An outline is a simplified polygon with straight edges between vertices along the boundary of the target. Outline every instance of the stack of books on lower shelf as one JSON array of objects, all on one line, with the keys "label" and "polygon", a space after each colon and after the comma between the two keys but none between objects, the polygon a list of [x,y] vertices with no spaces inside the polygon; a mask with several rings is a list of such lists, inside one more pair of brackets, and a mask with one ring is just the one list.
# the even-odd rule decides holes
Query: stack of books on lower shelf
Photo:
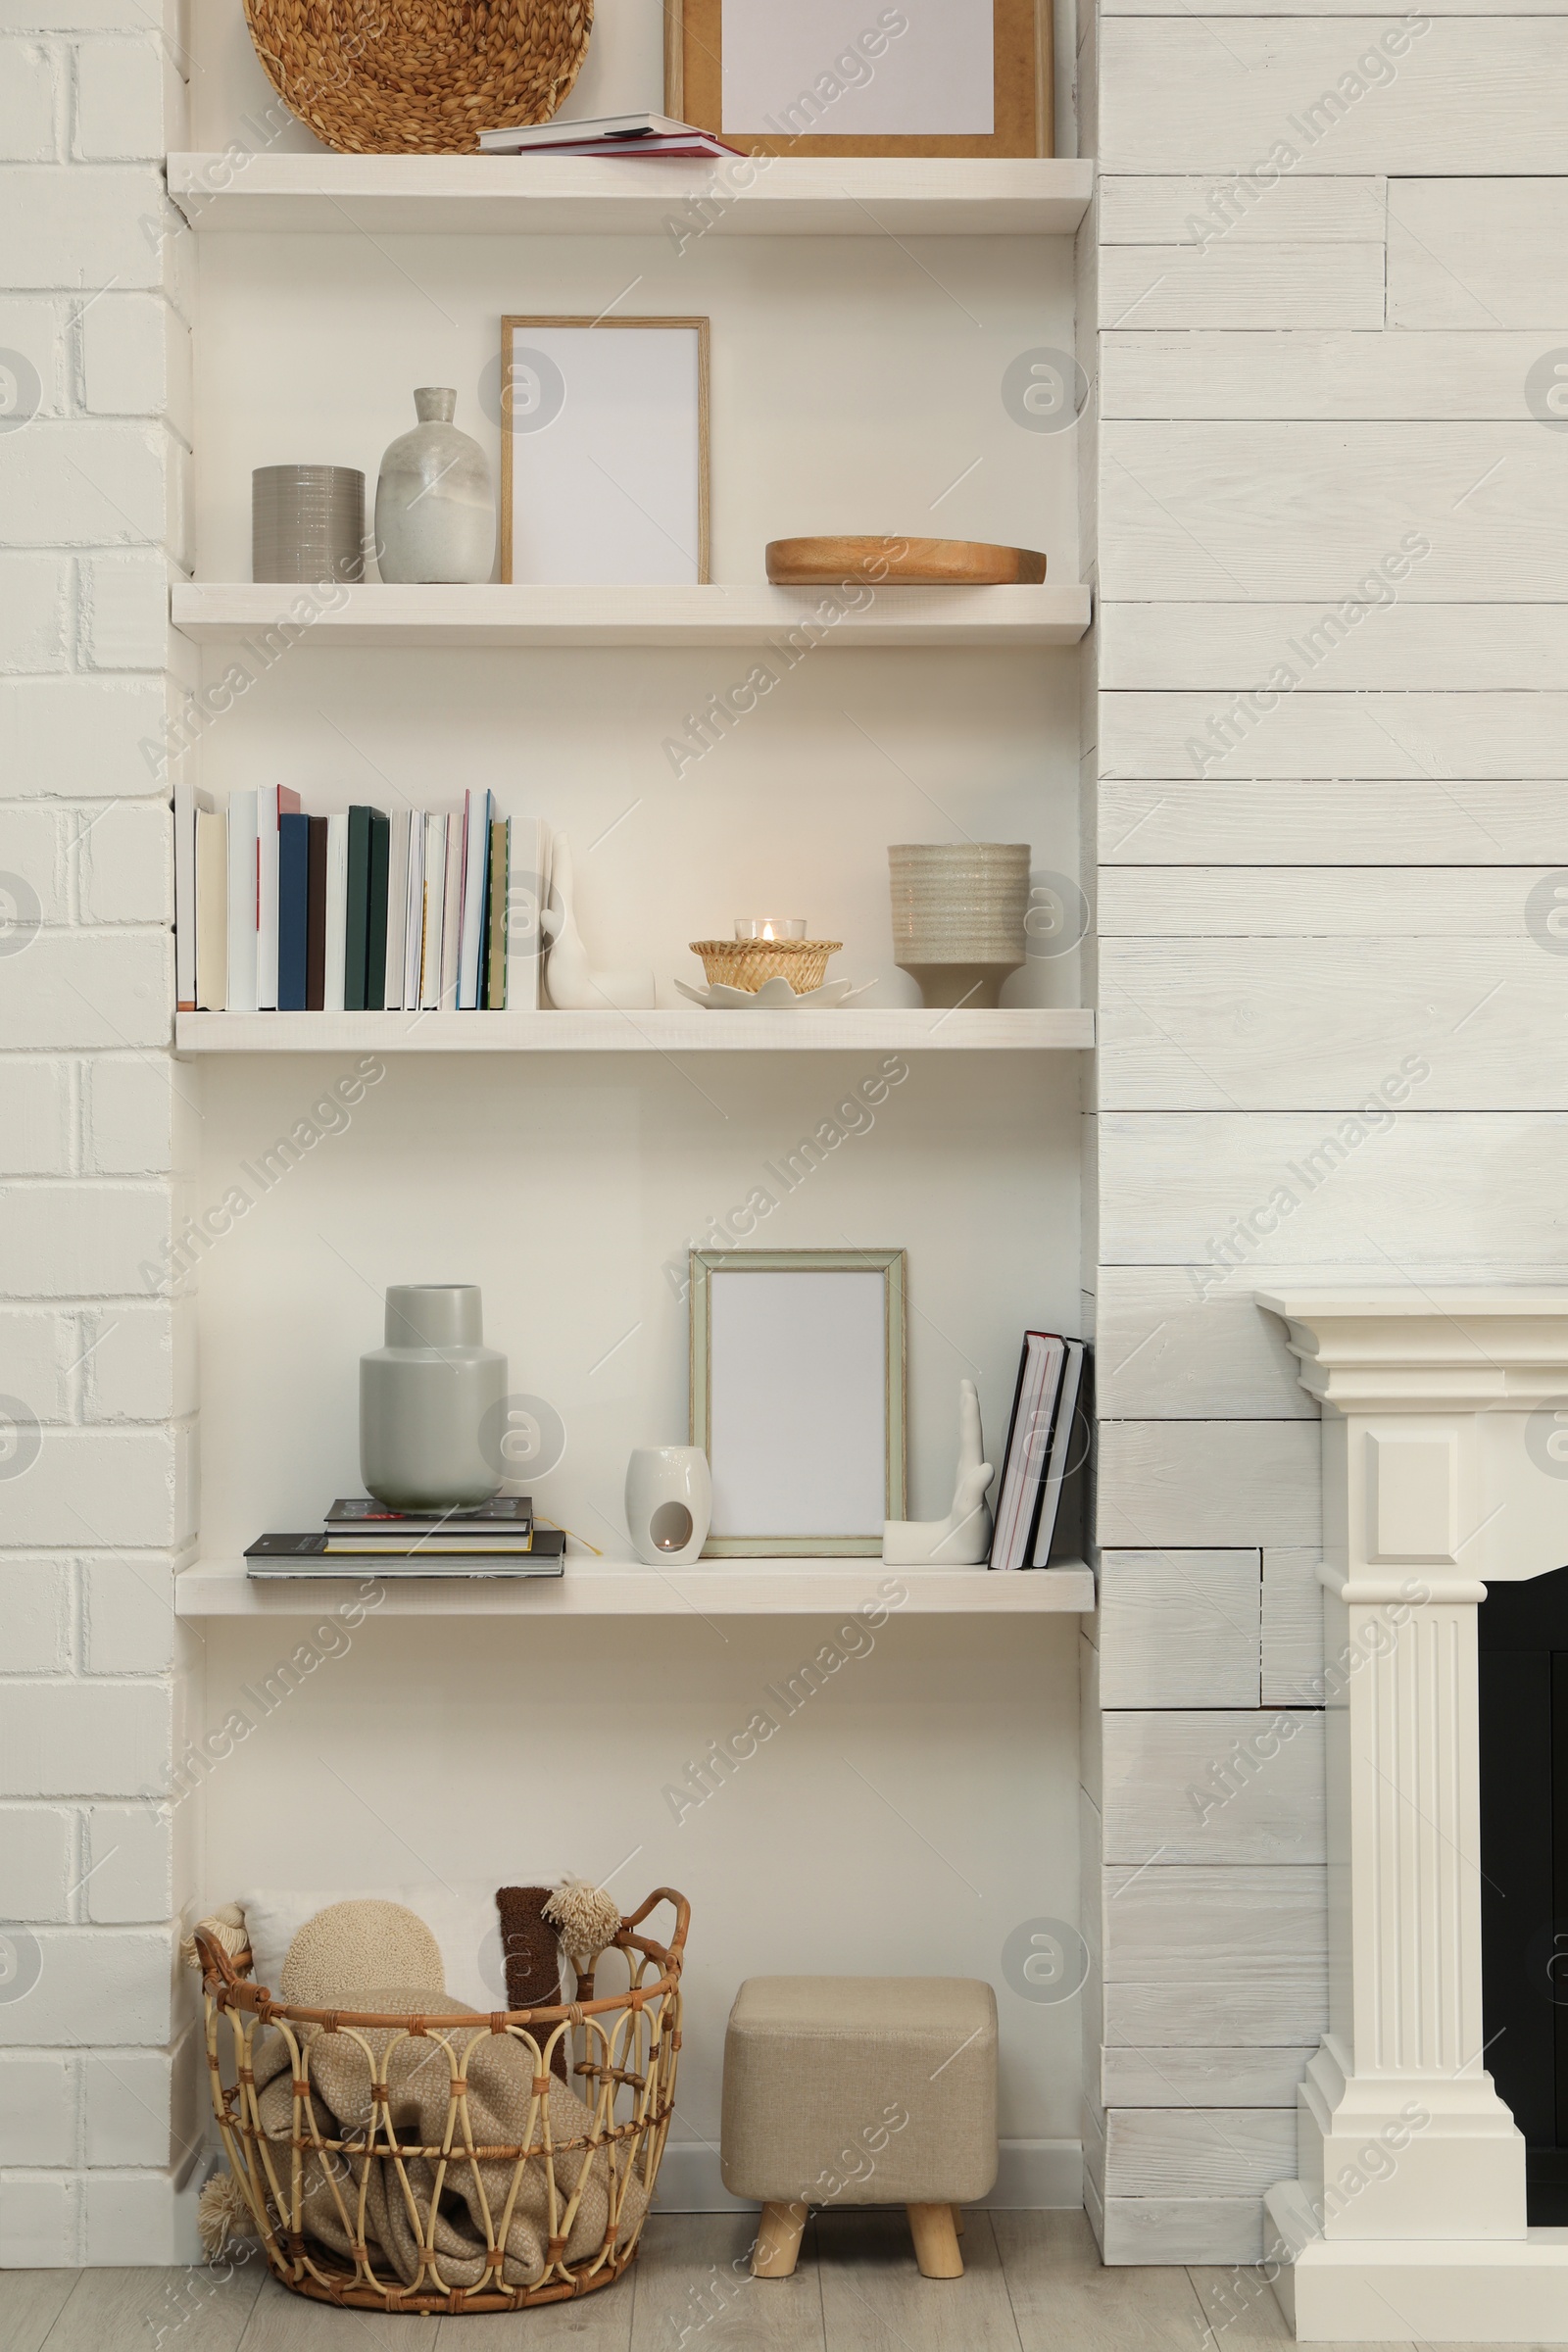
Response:
[{"label": "stack of books on lower shelf", "polygon": [[538,1009],[540,1002],[539,911],[547,885],[548,833],[538,821],[499,816],[489,790],[465,792],[461,809],[430,811],[356,805],[331,816],[303,813],[298,791],[280,786],[231,792],[224,806],[192,786],[175,794],[176,980],[178,1009],[227,1011]]},{"label": "stack of books on lower shelf", "polygon": [[529,1496],[498,1495],[475,1507],[435,1511],[399,1511],[368,1495],[334,1500],[319,1533],[265,1534],[245,1551],[248,1576],[262,1579],[357,1576],[416,1578],[561,1576],[564,1572],[565,1538],[562,1530],[538,1527]]}]

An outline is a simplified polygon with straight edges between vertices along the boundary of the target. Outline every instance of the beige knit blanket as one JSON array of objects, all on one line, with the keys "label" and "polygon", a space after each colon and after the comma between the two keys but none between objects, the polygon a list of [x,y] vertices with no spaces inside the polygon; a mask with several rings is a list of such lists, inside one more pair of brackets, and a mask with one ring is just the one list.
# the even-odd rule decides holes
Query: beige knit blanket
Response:
[{"label": "beige knit blanket", "polygon": [[[433,2283],[430,2260],[444,2286],[472,2287],[484,2277],[487,2210],[498,2241],[515,2185],[505,2234],[504,2281],[532,2286],[544,2276],[551,2233],[565,2236],[564,2260],[584,2259],[612,2235],[617,2249],[635,2235],[648,2200],[640,2175],[626,2172],[621,2142],[586,2150],[594,2114],[553,2074],[547,2094],[534,2098],[534,2055],[510,2034],[492,2034],[465,2003],[426,1987],[394,1987],[355,1993],[355,2006],[370,2012],[475,2020],[415,2039],[391,2028],[324,2032],[320,2027],[294,2028],[311,2082],[310,2119],[301,2114],[301,2130],[350,2143],[343,2153],[307,2151],[304,2162],[301,2227],[324,2246],[353,2261],[364,2193],[364,2243],[389,2261],[404,2286]],[[399,2160],[354,2153],[355,2148],[389,2144],[371,2085],[385,2078],[387,2115],[399,2142],[440,2147],[447,2138],[453,2074],[466,2074],[468,2132],[474,2148],[552,2145],[556,2202],[551,2213],[550,2171],[542,2154],[515,2161],[466,2156],[460,2120],[436,2196],[439,2163],[423,2156]],[[279,2184],[288,2195],[294,2113],[290,2053],[284,2034],[274,2027],[257,2040],[255,2076],[262,2128],[270,2140],[285,2143],[272,2161]]]}]

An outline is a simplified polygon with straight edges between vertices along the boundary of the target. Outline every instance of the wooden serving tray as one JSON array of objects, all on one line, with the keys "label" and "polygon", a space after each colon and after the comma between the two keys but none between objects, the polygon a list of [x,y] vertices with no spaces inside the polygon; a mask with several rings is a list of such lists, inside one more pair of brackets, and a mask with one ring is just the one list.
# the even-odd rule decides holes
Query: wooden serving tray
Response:
[{"label": "wooden serving tray", "polygon": [[833,585],[860,578],[887,584],[970,585],[1040,584],[1046,577],[1047,556],[1025,548],[944,539],[880,536],[803,537],[770,542],[765,549],[766,573],[769,583],[796,586]]}]

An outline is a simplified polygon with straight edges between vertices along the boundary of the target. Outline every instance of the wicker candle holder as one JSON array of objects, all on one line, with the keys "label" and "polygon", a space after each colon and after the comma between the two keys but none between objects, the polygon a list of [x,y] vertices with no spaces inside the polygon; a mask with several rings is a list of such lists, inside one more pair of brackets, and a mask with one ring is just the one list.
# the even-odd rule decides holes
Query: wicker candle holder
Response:
[{"label": "wicker candle holder", "polygon": [[754,994],[771,977],[783,976],[797,995],[808,994],[823,986],[828,959],[842,949],[842,941],[756,940],[709,940],[690,943],[691,952],[701,957],[708,981]]}]

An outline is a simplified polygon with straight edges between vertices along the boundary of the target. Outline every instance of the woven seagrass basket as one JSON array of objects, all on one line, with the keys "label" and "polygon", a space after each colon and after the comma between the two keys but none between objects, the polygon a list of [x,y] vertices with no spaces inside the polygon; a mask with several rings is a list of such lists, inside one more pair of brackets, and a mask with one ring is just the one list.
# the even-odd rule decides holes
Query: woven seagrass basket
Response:
[{"label": "woven seagrass basket", "polygon": [[[651,2199],[671,2117],[680,2034],[680,1978],[690,1906],[676,1891],[661,1887],[622,1925],[612,1945],[625,1955],[627,1989],[596,1998],[592,1974],[579,1976],[573,2004],[488,2015],[392,2016],[287,2006],[249,1980],[250,1952],[231,1956],[198,1928],[212,2098],[227,2160],[277,2280],[297,2294],[351,2308],[452,2315],[512,2310],[579,2297],[613,2282],[636,2257],[641,2229],[621,2233],[622,2209],[634,2180]],[[505,2034],[520,2045],[532,2064],[526,2144],[476,2146],[469,2124],[466,2074],[469,2053],[489,2036]],[[355,2039],[370,2064],[374,2127],[354,2143],[323,2135],[312,2096],[309,2025]],[[393,2119],[387,2073],[395,2049],[414,2037],[427,2040],[451,2070],[445,2129],[439,2145],[400,2140]],[[457,2287],[444,2278],[435,2240],[440,2203],[472,2183],[484,2216],[485,2267],[478,2283]],[[526,2287],[504,2280],[507,2230],[530,2167],[545,2188],[548,2239],[543,2275]],[[370,2165],[416,2226],[420,2253],[418,2276],[406,2283],[366,2234]],[[254,2077],[259,2034],[269,2025],[284,2033],[292,2067],[292,2128],[286,2138],[264,2132]],[[353,2262],[305,2233],[302,2207],[312,2155],[330,2180],[338,2224],[355,2247]],[[561,2051],[593,2124],[582,2139],[552,2142],[547,2089]],[[603,2243],[572,2260],[565,2255],[584,2189],[595,2173],[609,2183],[608,2218]],[[675,1908],[675,1927],[667,1947],[637,1931],[663,1901]],[[558,2178],[558,2159],[580,2151],[575,2189]],[[364,2035],[393,2028],[379,2058]],[[422,2195],[408,2170],[414,2160],[433,2185]],[[496,2164],[509,2166],[505,2196],[495,2197]],[[486,2196],[479,2169],[482,2159],[493,2186]]]},{"label": "woven seagrass basket", "polygon": [[570,90],[586,55],[593,20],[593,0],[245,0],[246,18],[261,64],[287,107],[334,151],[349,153],[456,153],[476,151],[479,129],[538,124],[551,120]]},{"label": "woven seagrass basket", "polygon": [[708,981],[754,994],[771,977],[783,975],[798,996],[818,989],[825,981],[828,958],[841,950],[843,942],[801,940],[708,940],[689,943],[692,952],[702,958]]}]

